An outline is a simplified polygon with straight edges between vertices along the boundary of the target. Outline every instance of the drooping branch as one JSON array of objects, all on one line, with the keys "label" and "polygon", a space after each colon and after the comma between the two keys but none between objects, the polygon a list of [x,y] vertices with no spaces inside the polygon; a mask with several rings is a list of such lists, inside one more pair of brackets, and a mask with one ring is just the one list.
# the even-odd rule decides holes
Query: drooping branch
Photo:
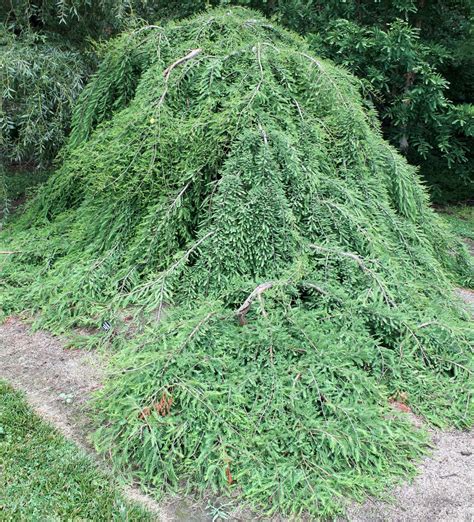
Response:
[{"label": "drooping branch", "polygon": [[356,262],[361,270],[375,281],[379,287],[386,302],[391,306],[395,306],[395,303],[391,297],[389,296],[388,291],[385,285],[377,274],[366,265],[363,259],[359,256],[350,252],[341,251],[336,249],[327,248],[319,245],[311,244],[310,247],[316,250],[323,252],[335,254],[343,257],[351,259]]},{"label": "drooping branch", "polygon": [[171,72],[174,68],[183,63],[193,58],[203,50],[200,48],[198,48],[191,51],[185,56],[177,60],[172,64],[164,70],[163,74],[166,82],[168,81]]},{"label": "drooping branch", "polygon": [[185,56],[179,59],[172,64],[164,70],[163,74],[165,79],[165,87],[161,96],[158,103],[159,108],[162,104],[168,91],[168,83],[169,77],[173,69],[179,65],[193,58],[203,50],[199,48],[198,49],[194,49],[189,53]]},{"label": "drooping branch", "polygon": [[257,286],[249,295],[243,303],[236,312],[240,325],[246,324],[246,315],[250,309],[253,302],[256,298],[260,299],[263,292],[273,287],[275,283],[273,282],[265,282]]},{"label": "drooping branch", "polygon": [[[271,281],[262,283],[255,288],[249,295],[240,307],[236,311],[235,313],[239,320],[240,325],[244,325],[247,324],[246,315],[250,309],[253,302],[257,299],[259,302],[262,309],[262,313],[266,318],[268,315],[263,306],[262,294],[267,290],[277,285],[280,286],[286,286],[294,283],[290,280],[286,281]],[[297,284],[303,287],[310,288],[324,296],[329,295],[329,292],[317,285],[306,281]],[[338,301],[341,301],[337,298],[334,298]]]}]

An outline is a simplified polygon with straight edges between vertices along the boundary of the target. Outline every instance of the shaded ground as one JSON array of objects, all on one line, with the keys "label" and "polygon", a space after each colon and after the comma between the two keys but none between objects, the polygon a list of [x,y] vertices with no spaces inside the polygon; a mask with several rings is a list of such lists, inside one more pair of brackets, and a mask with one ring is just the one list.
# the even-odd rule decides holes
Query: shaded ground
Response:
[{"label": "shaded ground", "polygon": [[470,289],[464,288],[457,288],[456,292],[461,299],[466,303],[466,308],[470,307],[474,315],[474,291]]},{"label": "shaded ground", "polygon": [[[37,413],[83,449],[90,453],[91,448],[87,441],[88,422],[84,410],[91,393],[100,386],[101,374],[101,361],[97,356],[90,353],[64,349],[60,341],[48,333],[42,332],[31,333],[19,320],[10,318],[0,328],[0,378],[7,380],[16,388],[25,392],[29,402]],[[148,508],[158,514],[159,508],[141,497],[140,493],[132,488],[126,493],[129,498],[139,501],[145,500]]]},{"label": "shaded ground", "polygon": [[[38,413],[83,448],[91,450],[86,437],[89,428],[84,410],[92,392],[101,385],[102,371],[105,362],[97,354],[64,348],[61,340],[45,332],[33,333],[17,319],[10,319],[0,327],[0,377],[5,379],[26,393],[29,401]],[[348,519],[355,522],[384,521],[461,521],[465,522],[474,521],[474,432],[433,432],[434,453],[422,463],[420,474],[412,484],[406,484],[392,491],[393,503],[369,501],[362,505],[351,505],[348,514]],[[155,513],[157,520],[170,521],[197,521],[213,520],[213,509],[178,499],[165,505],[158,504],[134,488],[130,488],[125,492],[129,498],[142,502]],[[233,511],[230,520],[250,520],[249,515]]]},{"label": "shaded ground", "polygon": [[465,242],[468,248],[468,249],[472,256],[474,256],[474,240],[469,239],[465,239]]}]

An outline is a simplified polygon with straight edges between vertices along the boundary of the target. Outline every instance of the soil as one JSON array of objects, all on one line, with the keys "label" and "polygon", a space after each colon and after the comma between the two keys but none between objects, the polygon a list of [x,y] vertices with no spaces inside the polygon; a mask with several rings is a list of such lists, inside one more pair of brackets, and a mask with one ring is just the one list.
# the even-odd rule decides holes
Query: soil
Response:
[{"label": "soil", "polygon": [[466,303],[466,308],[470,308],[474,316],[474,291],[470,289],[464,288],[458,288],[456,291],[457,295]]},{"label": "soil", "polygon": [[447,431],[449,432],[434,431],[432,435],[433,453],[421,463],[419,474],[412,483],[406,483],[396,488],[390,493],[390,501],[372,500],[360,505],[353,505],[349,508],[347,519],[352,522],[380,522],[384,521],[399,522],[415,521],[420,522],[453,522],[457,521],[469,522],[474,521],[474,432]]},{"label": "soil", "polygon": [[67,437],[73,440],[84,449],[91,450],[86,437],[88,430],[88,418],[84,410],[91,393],[100,387],[102,378],[101,363],[99,356],[91,352],[63,348],[61,340],[45,332],[31,332],[19,319],[9,318],[0,328],[0,377],[8,381],[15,387],[25,392],[30,403],[41,416],[52,424]]},{"label": "soil", "polygon": [[[87,419],[87,405],[92,393],[101,386],[107,357],[82,350],[66,349],[64,340],[45,332],[32,332],[20,319],[10,318],[0,326],[0,377],[24,392],[35,411],[83,449],[93,456],[105,467],[104,461],[99,461],[86,438],[91,429]],[[404,484],[392,491],[388,501],[371,500],[363,504],[353,504],[349,507],[347,520],[355,522],[407,521],[428,522],[474,521],[474,432],[432,431],[433,454],[424,460],[420,468],[420,473],[412,484]],[[124,487],[124,494],[132,500],[142,503],[162,522],[180,521],[202,522],[213,520],[212,513],[202,501],[198,503],[186,498],[176,498],[164,503],[158,503],[134,486]],[[244,511],[232,511],[228,520],[253,520],[257,518]],[[472,302],[473,292],[467,297]]]},{"label": "soil", "polygon": [[474,255],[474,241],[468,238],[465,238],[464,241],[465,242],[468,249],[468,250],[473,257]]}]

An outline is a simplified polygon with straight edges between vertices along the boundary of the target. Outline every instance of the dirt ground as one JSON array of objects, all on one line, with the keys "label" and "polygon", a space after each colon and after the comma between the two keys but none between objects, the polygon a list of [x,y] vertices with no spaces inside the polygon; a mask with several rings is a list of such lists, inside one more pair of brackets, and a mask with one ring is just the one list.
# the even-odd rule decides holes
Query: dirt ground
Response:
[{"label": "dirt ground", "polygon": [[463,288],[459,288],[455,291],[461,299],[466,303],[465,308],[470,307],[474,316],[474,291],[470,289]]},{"label": "dirt ground", "polygon": [[420,522],[455,522],[469,522],[474,521],[474,432],[458,432],[454,431],[442,432],[437,431],[432,433],[433,454],[424,460],[420,468],[420,473],[411,484],[406,483],[388,494],[392,497],[391,502],[373,501],[366,502],[362,505],[352,505],[348,511],[348,520],[352,522],[380,522],[384,521],[399,522],[415,521]]}]

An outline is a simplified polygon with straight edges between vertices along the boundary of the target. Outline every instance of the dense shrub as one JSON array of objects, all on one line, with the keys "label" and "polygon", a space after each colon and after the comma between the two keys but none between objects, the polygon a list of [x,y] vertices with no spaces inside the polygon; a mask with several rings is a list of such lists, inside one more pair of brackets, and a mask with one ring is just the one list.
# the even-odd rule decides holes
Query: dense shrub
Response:
[{"label": "dense shrub", "polygon": [[[383,131],[386,138],[406,155],[410,163],[420,166],[421,175],[426,180],[435,200],[461,200],[471,193],[474,181],[473,137],[467,130],[472,124],[472,99],[474,88],[474,53],[472,29],[472,3],[468,0],[436,0],[432,2],[408,0],[387,1],[334,0],[309,2],[305,0],[186,0],[182,1],[102,0],[91,2],[87,0],[22,0],[0,5],[0,20],[4,20],[10,31],[20,34],[27,32],[54,33],[64,43],[83,49],[91,39],[107,39],[121,28],[133,26],[139,19],[161,24],[166,20],[180,18],[203,10],[212,5],[238,4],[256,8],[310,39],[313,51],[346,67],[364,81],[366,100],[375,105],[383,122]],[[38,89],[46,87],[40,80]],[[64,133],[70,122],[65,122]],[[463,115],[462,121],[458,117],[460,111]]]},{"label": "dense shrub", "polygon": [[[427,197],[414,169],[383,139],[375,113],[363,105],[359,81],[339,67],[312,54],[304,40],[249,10],[229,9],[212,11],[185,22],[130,31],[111,42],[109,52],[74,109],[74,126],[61,168],[50,178],[22,218],[2,234],[3,248],[14,253],[1,259],[0,307],[6,314],[20,310],[41,311],[39,324],[59,331],[74,325],[99,326],[105,319],[112,326],[108,338],[116,350],[111,375],[97,402],[97,447],[159,490],[191,489],[235,492],[252,504],[287,513],[310,512],[315,515],[333,515],[342,508],[342,497],[381,492],[392,479],[413,472],[410,460],[422,454],[424,437],[388,405],[400,400],[435,425],[472,425],[472,336],[467,315],[453,297],[451,281],[455,276],[467,282],[472,273],[466,253],[428,206]],[[119,317],[133,315],[139,327],[123,335]]]}]

